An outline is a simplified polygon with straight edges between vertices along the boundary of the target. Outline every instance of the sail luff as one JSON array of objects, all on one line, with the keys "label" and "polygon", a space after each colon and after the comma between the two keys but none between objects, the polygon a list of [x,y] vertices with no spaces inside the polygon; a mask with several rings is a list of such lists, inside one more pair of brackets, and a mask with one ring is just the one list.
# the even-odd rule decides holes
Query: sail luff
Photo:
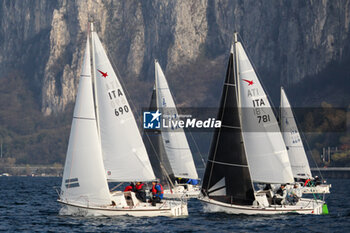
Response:
[{"label": "sail luff", "polygon": [[[238,112],[239,120],[241,127],[241,142],[243,146],[244,150],[246,154],[245,155],[247,156],[246,150],[247,151],[246,145],[243,138],[244,138],[242,128],[243,123],[242,122],[242,105],[240,96],[241,90],[240,85],[241,87],[240,80],[240,76],[238,60],[237,43],[238,45],[238,34],[236,31],[234,34],[234,43],[231,50],[232,50],[231,53],[234,52],[235,59],[234,60],[234,75],[236,86],[236,96],[238,104],[237,103],[238,108]],[[247,159],[247,163],[249,170],[248,168],[250,182],[252,186],[253,191],[254,189],[254,184],[253,182],[251,169],[249,165],[249,159]]]},{"label": "sail luff", "polygon": [[301,178],[305,179],[313,177],[312,176],[308,160],[305,151],[304,147],[295,119],[292,109],[283,87],[281,87],[281,103],[280,108],[281,118],[280,116],[281,122],[281,129],[284,141],[286,145],[291,166],[294,178]]},{"label": "sail luff", "polygon": [[95,56],[93,42],[94,38],[93,37],[94,34],[91,32],[94,32],[94,26],[93,22],[90,22],[89,41],[90,45],[91,59],[92,72],[91,73],[92,77],[93,95],[94,100],[95,112],[96,121],[98,132],[99,137],[99,141],[101,141],[100,136],[99,122],[98,113],[99,109],[98,108],[98,102],[97,98],[98,98],[97,94],[96,83],[95,61]]}]

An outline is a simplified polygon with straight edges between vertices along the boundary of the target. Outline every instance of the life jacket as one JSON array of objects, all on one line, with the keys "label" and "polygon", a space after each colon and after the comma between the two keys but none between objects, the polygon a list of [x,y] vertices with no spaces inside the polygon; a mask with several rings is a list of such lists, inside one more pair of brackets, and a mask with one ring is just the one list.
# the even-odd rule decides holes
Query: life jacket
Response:
[{"label": "life jacket", "polygon": [[142,183],[139,185],[136,184],[135,186],[136,190],[142,190],[144,183]]},{"label": "life jacket", "polygon": [[155,185],[153,185],[152,190],[152,194],[155,195],[157,194],[158,190],[157,191],[156,186],[159,185],[159,186],[161,190],[161,194],[165,193],[164,192],[163,188],[161,184],[157,184]]},{"label": "life jacket", "polygon": [[133,188],[130,184],[129,186],[126,186],[125,190],[124,188],[124,192],[131,191],[133,190]]}]

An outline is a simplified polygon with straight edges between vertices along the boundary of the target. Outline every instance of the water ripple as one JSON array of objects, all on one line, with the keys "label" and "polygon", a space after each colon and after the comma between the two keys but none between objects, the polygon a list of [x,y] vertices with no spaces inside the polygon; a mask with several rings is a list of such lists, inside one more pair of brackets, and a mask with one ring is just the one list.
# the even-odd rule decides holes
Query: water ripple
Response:
[{"label": "water ripple", "polygon": [[204,213],[202,206],[198,200],[191,200],[188,202],[189,216],[185,218],[169,218],[165,217],[147,218],[138,218],[129,216],[113,217],[81,217],[61,216],[57,215],[60,207],[56,201],[57,197],[56,191],[51,187],[60,185],[61,178],[21,177],[0,177],[0,231],[8,231],[13,232],[17,231],[60,232],[171,232],[309,232],[350,232],[350,198],[348,194],[350,190],[350,180],[329,180],[332,185],[332,193],[327,199],[330,214],[321,216],[304,215],[290,214],[292,215],[260,216],[232,215],[224,213]]}]

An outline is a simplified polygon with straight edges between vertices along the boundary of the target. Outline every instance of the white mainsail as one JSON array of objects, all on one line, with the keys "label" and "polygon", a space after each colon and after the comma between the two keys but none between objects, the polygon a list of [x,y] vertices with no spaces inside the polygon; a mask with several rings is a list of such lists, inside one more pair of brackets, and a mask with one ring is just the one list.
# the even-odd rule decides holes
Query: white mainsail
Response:
[{"label": "white mainsail", "polygon": [[102,158],[102,154],[98,136],[95,113],[91,77],[89,40],[87,42],[84,59],[74,111],[73,119],[69,141],[61,188],[61,199],[69,203],[78,203],[86,205],[95,205],[99,206],[111,204],[111,198],[105,174]]},{"label": "white mainsail", "polygon": [[115,73],[96,32],[92,32],[92,43],[94,47],[96,82],[96,97],[98,105],[98,111],[99,128],[102,150],[104,164],[108,180],[117,182],[138,181],[150,181],[155,179],[153,171],[144,145],[133,114],[126,98],[125,93]]},{"label": "white mainsail", "polygon": [[[171,168],[174,173],[175,177],[198,179],[198,175],[193,161],[192,154],[187,141],[186,136],[183,129],[181,128],[174,129],[172,126],[168,128],[163,128],[161,133],[165,149]],[[179,120],[177,109],[164,74],[158,62],[155,60],[155,77],[156,83],[157,103],[157,107],[161,109],[162,113],[162,118],[167,121],[171,119],[171,120],[175,121]]]},{"label": "white mainsail", "polygon": [[291,106],[285,93],[283,87],[281,87],[281,129],[284,141],[286,145],[293,174],[294,178],[303,178],[303,179],[312,177],[310,168],[301,137],[300,136],[297,125],[295,121]]},{"label": "white mainsail", "polygon": [[269,101],[251,64],[240,42],[236,43],[236,55],[238,59],[237,64],[238,74],[239,93],[241,108],[241,115],[244,143],[247,155],[252,180],[255,182],[268,183],[288,183],[294,181],[292,172],[286,148],[276,119],[270,105]]}]

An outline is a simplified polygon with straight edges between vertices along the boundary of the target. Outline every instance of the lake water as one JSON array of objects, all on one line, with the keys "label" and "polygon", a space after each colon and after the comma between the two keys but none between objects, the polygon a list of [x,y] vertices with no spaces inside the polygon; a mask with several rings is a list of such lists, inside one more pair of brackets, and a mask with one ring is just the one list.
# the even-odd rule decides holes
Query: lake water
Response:
[{"label": "lake water", "polygon": [[157,217],[153,218],[119,217],[78,217],[58,216],[60,205],[56,202],[57,194],[52,186],[60,186],[61,178],[53,177],[0,177],[0,231],[13,232],[24,231],[31,232],[35,231],[68,232],[179,232],[350,232],[350,180],[328,180],[332,185],[331,194],[326,198],[330,214],[318,216],[297,214],[274,216],[255,216],[233,215],[222,213],[203,213],[202,206],[198,200],[192,199],[188,201],[189,216],[185,218],[179,218]]}]

